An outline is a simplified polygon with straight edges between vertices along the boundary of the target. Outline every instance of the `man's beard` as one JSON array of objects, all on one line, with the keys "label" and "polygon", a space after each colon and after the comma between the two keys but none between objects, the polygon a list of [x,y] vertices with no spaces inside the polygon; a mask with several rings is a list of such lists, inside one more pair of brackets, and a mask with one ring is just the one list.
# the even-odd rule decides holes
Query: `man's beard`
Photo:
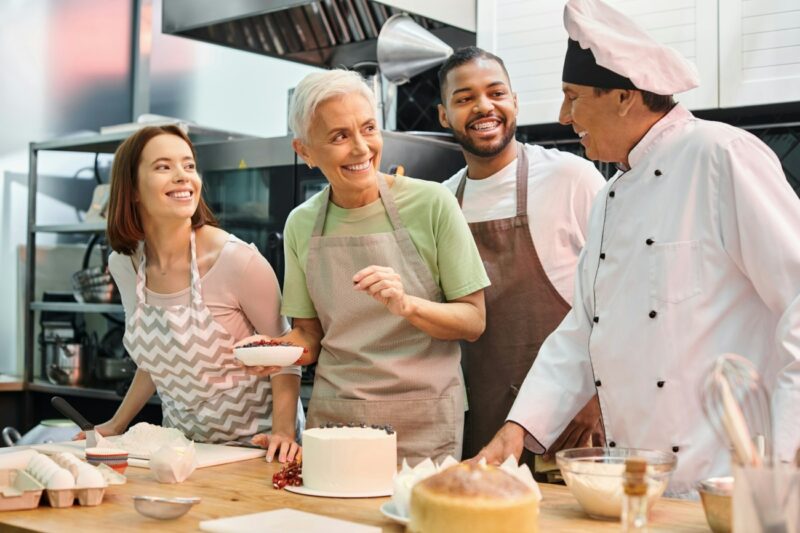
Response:
[{"label": "man's beard", "polygon": [[489,146],[484,148],[477,146],[469,136],[455,130],[451,130],[454,137],[464,150],[478,157],[493,157],[501,153],[514,138],[516,130],[516,120],[506,124],[506,128],[505,133],[498,144]]}]

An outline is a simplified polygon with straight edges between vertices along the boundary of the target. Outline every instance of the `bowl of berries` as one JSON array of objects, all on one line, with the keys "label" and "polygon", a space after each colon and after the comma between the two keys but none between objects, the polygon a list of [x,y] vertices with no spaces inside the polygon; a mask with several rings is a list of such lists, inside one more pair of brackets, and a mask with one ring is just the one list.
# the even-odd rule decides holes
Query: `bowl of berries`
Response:
[{"label": "bowl of berries", "polygon": [[293,364],[303,355],[304,348],[291,343],[265,339],[259,339],[234,347],[234,357],[246,366],[285,366]]}]

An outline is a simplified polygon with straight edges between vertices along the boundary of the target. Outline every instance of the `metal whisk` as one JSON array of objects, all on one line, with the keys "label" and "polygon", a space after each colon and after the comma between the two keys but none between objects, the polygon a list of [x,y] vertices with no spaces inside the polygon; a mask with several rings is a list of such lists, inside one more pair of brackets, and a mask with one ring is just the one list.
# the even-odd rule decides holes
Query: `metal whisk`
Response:
[{"label": "metal whisk", "polygon": [[738,355],[727,353],[718,358],[706,379],[701,393],[704,412],[718,434],[732,445],[735,457],[740,464],[746,466],[760,466],[765,462],[770,465],[773,455],[773,444],[769,396],[762,380],[754,365],[748,360]]}]

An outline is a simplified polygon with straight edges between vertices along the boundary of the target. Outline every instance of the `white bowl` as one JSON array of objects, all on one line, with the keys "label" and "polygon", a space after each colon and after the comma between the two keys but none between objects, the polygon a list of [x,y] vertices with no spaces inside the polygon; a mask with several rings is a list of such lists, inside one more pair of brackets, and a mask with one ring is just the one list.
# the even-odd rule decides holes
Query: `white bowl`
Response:
[{"label": "white bowl", "polygon": [[303,351],[303,347],[299,346],[255,346],[257,347],[239,348],[234,348],[234,357],[246,366],[286,366],[295,363],[302,355]]},{"label": "white bowl", "polygon": [[607,520],[618,520],[621,514],[623,494],[623,476],[626,458],[637,457],[647,460],[648,464],[646,477],[648,485],[647,495],[648,501],[648,511],[659,498],[667,487],[670,476],[677,464],[677,457],[674,453],[652,450],[625,448],[583,448],[558,451],[556,455],[556,460],[566,484],[585,512],[592,518]]}]

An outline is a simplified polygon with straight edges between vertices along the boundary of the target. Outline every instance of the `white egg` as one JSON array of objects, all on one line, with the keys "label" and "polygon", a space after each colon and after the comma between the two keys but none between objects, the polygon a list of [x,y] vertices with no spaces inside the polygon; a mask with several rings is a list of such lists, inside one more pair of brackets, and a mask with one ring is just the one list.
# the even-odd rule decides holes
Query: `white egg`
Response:
[{"label": "white egg", "polygon": [[86,465],[87,468],[81,468],[76,479],[76,486],[80,488],[95,488],[108,486],[102,475],[94,466]]},{"label": "white egg", "polygon": [[48,478],[46,485],[47,489],[56,490],[67,489],[71,489],[75,487],[75,480],[71,474],[66,470],[60,468]]}]

